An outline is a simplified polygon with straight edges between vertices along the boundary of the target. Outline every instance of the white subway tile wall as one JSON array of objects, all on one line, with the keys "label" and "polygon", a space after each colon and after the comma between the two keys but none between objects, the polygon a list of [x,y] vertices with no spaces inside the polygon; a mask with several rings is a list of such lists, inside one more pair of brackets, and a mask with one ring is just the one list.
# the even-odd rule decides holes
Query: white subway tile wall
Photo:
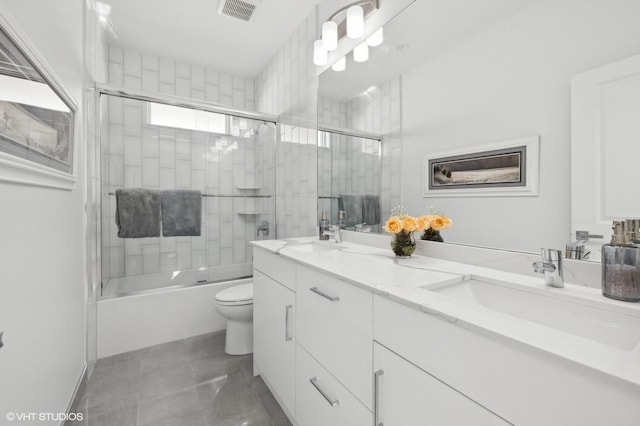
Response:
[{"label": "white subway tile wall", "polygon": [[314,10],[288,39],[255,80],[256,104],[259,111],[278,115],[280,119],[280,131],[277,155],[277,234],[280,238],[315,235],[317,226],[317,101],[317,71],[312,59],[313,42],[316,38],[316,14]]},{"label": "white subway tile wall", "polygon": [[[256,239],[257,225],[264,220],[271,224],[275,222],[275,128],[274,124],[236,118],[230,119],[233,136],[148,125],[147,103],[104,95],[103,100],[103,123],[102,166],[108,171],[103,182],[103,194],[114,193],[117,188],[139,187],[153,189],[196,189],[209,194],[272,195],[272,198],[203,198],[203,234],[199,237],[168,237],[133,239],[118,239],[115,221],[115,196],[104,195],[103,251],[106,255],[103,264],[111,278],[235,264],[245,266],[244,270],[250,273],[252,257],[248,241]],[[252,80],[117,47],[109,46],[109,84],[155,92],[161,92],[219,103],[237,108],[250,110],[254,108],[254,84]],[[247,186],[260,189],[238,189]]]}]

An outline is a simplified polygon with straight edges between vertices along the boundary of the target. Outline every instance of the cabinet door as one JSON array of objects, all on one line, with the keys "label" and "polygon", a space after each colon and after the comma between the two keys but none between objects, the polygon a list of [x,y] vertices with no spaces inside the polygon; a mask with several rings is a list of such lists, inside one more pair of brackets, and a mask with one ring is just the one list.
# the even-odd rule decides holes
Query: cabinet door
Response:
[{"label": "cabinet door", "polygon": [[379,373],[373,375],[376,381],[376,391],[374,407],[374,415],[378,415],[376,426],[380,424],[387,426],[426,426],[430,425],[443,426],[501,426],[510,424],[449,386],[377,343],[374,343],[374,371]]},{"label": "cabinet door", "polygon": [[295,309],[294,305],[295,293],[258,271],[254,269],[254,369],[256,373],[260,374],[287,413],[294,416],[295,398]]}]

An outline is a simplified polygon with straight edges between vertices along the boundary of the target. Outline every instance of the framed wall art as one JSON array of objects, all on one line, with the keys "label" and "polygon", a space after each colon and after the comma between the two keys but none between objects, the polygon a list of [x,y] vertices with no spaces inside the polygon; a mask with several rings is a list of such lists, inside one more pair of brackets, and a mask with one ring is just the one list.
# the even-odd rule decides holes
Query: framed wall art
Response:
[{"label": "framed wall art", "polygon": [[538,196],[539,136],[531,136],[488,145],[470,147],[466,149],[428,154],[423,157],[423,197],[511,196]]}]

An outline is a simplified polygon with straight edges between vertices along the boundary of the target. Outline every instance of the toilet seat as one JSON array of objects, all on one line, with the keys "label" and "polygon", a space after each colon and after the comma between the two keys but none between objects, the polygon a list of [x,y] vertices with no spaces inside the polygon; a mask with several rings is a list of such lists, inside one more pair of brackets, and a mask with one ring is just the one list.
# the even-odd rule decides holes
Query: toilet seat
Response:
[{"label": "toilet seat", "polygon": [[249,283],[230,287],[215,294],[215,300],[217,304],[224,306],[240,306],[253,304],[253,283]]}]

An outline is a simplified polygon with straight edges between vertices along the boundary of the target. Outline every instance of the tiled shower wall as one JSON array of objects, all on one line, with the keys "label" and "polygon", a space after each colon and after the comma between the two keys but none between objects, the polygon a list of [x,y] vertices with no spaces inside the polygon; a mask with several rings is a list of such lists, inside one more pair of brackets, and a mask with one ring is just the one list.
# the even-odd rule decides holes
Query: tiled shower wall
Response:
[{"label": "tiled shower wall", "polygon": [[316,38],[316,14],[314,10],[291,36],[255,80],[257,110],[278,115],[280,120],[280,137],[277,153],[277,226],[279,238],[315,235],[317,225],[317,151],[316,147],[317,135],[317,71],[312,59],[313,42]]},{"label": "tiled shower wall", "polygon": [[114,86],[166,94],[207,101],[231,107],[250,111],[254,110],[254,84],[253,79],[222,72],[194,64],[190,64],[118,47],[111,45],[109,49],[109,84]]},{"label": "tiled shower wall", "polygon": [[[248,241],[255,239],[258,220],[274,224],[275,180],[275,129],[274,125],[244,120],[256,133],[248,138],[220,135],[148,125],[146,103],[103,95],[104,118],[102,151],[103,165],[108,172],[103,173],[103,200],[104,210],[108,214],[103,222],[103,279],[205,267],[218,267],[221,275],[233,274],[233,265],[249,270],[252,259]],[[250,111],[254,108],[254,91],[253,80],[116,47],[109,46],[109,81],[111,85],[152,92],[159,92],[208,101]],[[201,237],[118,239],[115,223],[115,197],[109,194],[122,187],[140,187],[154,189],[197,189],[210,194],[249,194],[272,195],[272,198],[203,198],[203,228]],[[242,186],[260,186],[261,190],[238,190]],[[238,213],[260,211],[260,216]]]},{"label": "tiled shower wall", "polygon": [[[385,220],[391,214],[391,210],[400,203],[401,171],[401,78],[399,77],[368,90],[366,94],[355,97],[349,101],[343,102],[324,98],[319,100],[318,121],[320,126],[344,128],[379,134],[383,136],[381,160],[380,192],[381,200],[381,219]],[[331,164],[325,157],[320,163],[325,169],[319,177],[319,188],[330,188],[335,178],[343,179],[345,175],[341,173],[334,177],[327,173]],[[333,165],[333,169],[343,170],[352,170],[351,165],[347,166],[348,156],[341,156],[332,160],[339,163]],[[363,186],[358,178],[358,184],[350,187],[340,183],[339,187],[361,194]],[[367,176],[366,167],[367,161],[362,159],[363,163],[357,168],[364,168],[364,171],[353,172],[360,176]],[[330,210],[330,202],[324,199],[321,204],[321,209]],[[319,155],[329,155],[320,146]]]},{"label": "tiled shower wall", "polygon": [[[256,131],[256,135],[244,137],[183,130],[149,125],[146,119],[147,111],[145,102],[107,96],[108,106],[108,169],[109,194],[120,188],[175,189],[196,189],[206,194],[219,195],[243,195],[252,194],[271,195],[273,183],[256,191],[238,188],[256,185],[256,169],[265,182],[273,182],[275,125],[249,121],[248,126]],[[235,270],[232,266],[240,267],[245,276],[250,271],[251,251],[248,241],[256,238],[256,216],[263,220],[273,220],[273,198],[203,198],[203,214],[202,235],[198,237],[168,237],[124,239],[118,237],[115,221],[115,196],[107,195],[103,201],[108,213],[104,222],[110,259],[109,268],[111,278],[212,267],[226,267],[217,271],[225,278],[232,278]],[[245,213],[259,211],[259,216]]]}]

